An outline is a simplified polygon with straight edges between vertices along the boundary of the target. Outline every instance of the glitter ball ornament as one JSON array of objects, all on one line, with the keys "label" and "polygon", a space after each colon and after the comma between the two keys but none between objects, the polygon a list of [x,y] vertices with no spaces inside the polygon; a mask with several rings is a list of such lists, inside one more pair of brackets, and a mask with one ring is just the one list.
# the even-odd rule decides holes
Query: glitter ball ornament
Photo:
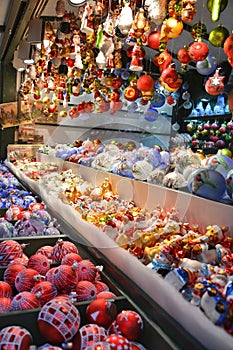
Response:
[{"label": "glitter ball ornament", "polygon": [[60,265],[53,271],[52,278],[52,282],[59,292],[68,292],[72,291],[75,287],[78,280],[77,281],[77,276],[76,272],[74,268],[68,265]]},{"label": "glitter ball ornament", "polygon": [[92,300],[96,299],[96,288],[94,284],[92,282],[88,281],[81,281],[76,284],[75,290],[77,294],[77,300],[80,301]]},{"label": "glitter ball ornament", "polygon": [[33,295],[31,292],[24,291],[17,294],[12,300],[10,312],[11,311],[27,310],[37,308],[39,307],[39,303],[37,298],[34,293]]},{"label": "glitter ball ornament", "polygon": [[102,341],[106,338],[107,334],[107,331],[102,327],[95,324],[86,324],[80,328],[73,340],[74,348],[74,349],[79,350],[84,350],[86,347],[96,343],[97,342]]},{"label": "glitter ball ornament", "polygon": [[46,273],[45,278],[45,280],[50,282],[53,283],[53,274],[55,270],[57,267],[52,267],[54,268],[50,268],[50,270]]},{"label": "glitter ball ornament", "polygon": [[12,289],[9,283],[2,281],[0,281],[0,298],[2,297],[11,298],[12,296]]},{"label": "glitter ball ornament", "polygon": [[79,263],[82,259],[82,258],[79,254],[75,253],[70,253],[63,257],[63,258],[61,262],[62,265],[68,265],[72,266],[75,263]]},{"label": "glitter ball ornament", "polygon": [[46,339],[53,344],[57,344],[71,340],[77,332],[80,326],[80,314],[78,310],[72,303],[67,300],[63,300],[58,298],[54,298],[54,299],[46,303],[42,308],[38,316],[38,320],[37,320],[40,333]]},{"label": "glitter ball ornament", "polygon": [[22,257],[23,253],[23,249],[21,245],[17,242],[13,240],[6,240],[0,243],[0,264],[1,266],[5,266],[7,265],[13,260],[18,257]]},{"label": "glitter ball ornament", "polygon": [[18,292],[26,291],[30,291],[38,280],[37,277],[38,277],[38,273],[36,270],[28,268],[21,270],[17,275],[15,279],[15,288],[16,288]]},{"label": "glitter ball ornament", "polygon": [[84,260],[80,261],[77,267],[78,280],[80,281],[83,280],[87,280],[92,282],[94,281],[96,276],[97,270],[96,266],[90,261],[88,260]]},{"label": "glitter ball ornament", "polygon": [[15,288],[15,281],[16,277],[20,271],[26,269],[26,267],[24,265],[20,264],[14,264],[12,265],[11,265],[5,270],[3,278],[5,282],[6,282],[13,288]]},{"label": "glitter ball ornament", "polygon": [[61,262],[63,257],[70,253],[77,253],[78,255],[78,250],[76,246],[71,242],[67,241],[59,240],[58,241],[54,247],[53,246],[52,255],[52,260],[56,262]]},{"label": "glitter ball ornament", "polygon": [[130,310],[124,310],[118,314],[116,318],[114,328],[116,331],[116,333],[120,334],[127,338],[129,340],[135,340],[141,335],[143,328],[143,321],[141,317],[137,312]]},{"label": "glitter ball ornament", "polygon": [[96,298],[99,299],[103,298],[106,299],[113,299],[117,297],[116,294],[112,293],[114,292],[108,291],[103,291],[99,293],[98,293]]},{"label": "glitter ball ornament", "polygon": [[106,291],[109,291],[109,288],[107,284],[101,281],[94,281],[94,284],[96,288],[97,292],[98,295],[100,292]]},{"label": "glitter ball ornament", "polygon": [[51,282],[47,281],[43,281],[38,283],[31,289],[31,293],[35,294],[38,300],[40,306],[42,306],[49,301],[54,298],[57,294],[57,289],[53,286]]},{"label": "glitter ball ornament", "polygon": [[100,326],[107,328],[109,327],[115,318],[117,314],[117,311],[116,306],[113,301],[112,301],[105,299],[97,299],[93,301],[87,306],[86,313],[87,318],[90,323],[94,323]]},{"label": "glitter ball ornament", "polygon": [[131,345],[127,338],[123,337],[122,335],[116,334],[112,334],[108,336],[103,340],[106,342],[110,344],[111,346],[111,350],[113,349],[122,350],[131,350]]},{"label": "glitter ball ornament", "polygon": [[20,350],[29,350],[30,346],[32,345],[33,341],[31,334],[25,328],[18,326],[11,326],[3,328],[0,332],[1,346],[1,349],[11,350],[15,349]]},{"label": "glitter ball ornament", "polygon": [[36,254],[40,254],[45,255],[48,259],[52,259],[52,254],[53,246],[51,246],[45,245],[47,246],[43,246],[39,248],[36,252]]},{"label": "glitter ball ornament", "polygon": [[9,311],[11,306],[11,302],[12,302],[10,298],[4,297],[0,297],[0,312],[7,312]]},{"label": "glitter ball ornament", "polygon": [[37,271],[39,274],[44,275],[47,273],[50,268],[50,263],[48,259],[45,255],[39,254],[38,253],[33,255],[29,258],[28,264],[28,268],[31,268]]}]

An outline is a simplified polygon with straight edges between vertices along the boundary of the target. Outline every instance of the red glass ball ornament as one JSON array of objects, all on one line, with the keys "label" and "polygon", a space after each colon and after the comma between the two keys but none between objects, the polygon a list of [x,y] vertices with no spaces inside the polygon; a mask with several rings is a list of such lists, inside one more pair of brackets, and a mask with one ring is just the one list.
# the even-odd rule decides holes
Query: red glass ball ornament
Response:
[{"label": "red glass ball ornament", "polygon": [[117,310],[116,306],[113,301],[112,301],[105,299],[96,299],[89,304],[86,310],[86,312],[87,318],[90,323],[94,323],[104,327],[107,328],[109,327],[115,318],[117,314]]},{"label": "red glass ball ornament", "polygon": [[26,267],[28,263],[29,258],[26,256],[27,255],[23,253],[22,257],[20,257],[16,258],[9,263],[9,266],[15,264],[20,264],[25,266]]},{"label": "red glass ball ornament", "polygon": [[171,54],[167,51],[169,50],[164,50],[163,52],[159,53],[154,56],[154,64],[158,67],[159,67],[160,72],[161,72],[167,68],[172,62],[173,59]]},{"label": "red glass ball ornament", "polygon": [[52,283],[59,292],[66,292],[68,293],[74,289],[78,281],[77,276],[75,269],[68,265],[61,265],[57,267],[56,267],[52,275]]},{"label": "red glass ball ornament", "polygon": [[44,255],[49,259],[53,258],[52,257],[52,254],[53,246],[50,246],[46,245],[48,246],[43,246],[39,248],[36,252],[36,254],[40,254]]},{"label": "red glass ball ornament", "polygon": [[122,310],[117,316],[115,322],[115,328],[119,334],[123,335],[125,337],[129,340],[134,340],[138,339],[142,332],[143,328],[143,321],[141,317],[137,312],[130,310]]},{"label": "red glass ball ornament", "polygon": [[119,334],[112,334],[108,336],[103,340],[106,342],[110,344],[111,346],[111,350],[117,349],[118,350],[131,350],[131,345],[128,339]]},{"label": "red glass ball ornament", "polygon": [[151,76],[147,75],[144,75],[140,77],[139,78],[137,81],[137,86],[140,91],[149,91],[153,89],[154,87],[154,83],[155,83],[153,78]]},{"label": "red glass ball ornament", "polygon": [[55,270],[57,267],[52,267],[54,268],[50,268],[50,270],[46,273],[45,278],[45,280],[50,282],[53,283],[53,274]]},{"label": "red glass ball ornament", "polygon": [[37,298],[40,306],[42,306],[46,303],[52,299],[56,296],[57,296],[57,289],[53,286],[51,282],[47,281],[43,281],[38,283],[31,289],[31,293],[35,294],[35,295]]},{"label": "red glass ball ornament", "polygon": [[57,344],[70,341],[74,337],[78,330],[80,326],[80,314],[77,308],[70,302],[66,300],[59,298],[54,298],[54,299],[46,303],[42,308],[38,316],[37,322],[39,330],[42,336],[46,339],[53,344]]},{"label": "red glass ball ornament", "polygon": [[36,283],[37,282],[38,272],[35,270],[30,268],[26,268],[26,269],[21,270],[17,275],[15,279],[15,288],[16,288],[18,292],[26,291],[30,291]]},{"label": "red glass ball ornament", "polygon": [[156,29],[157,30],[152,31],[148,36],[148,40],[147,38],[148,45],[150,48],[158,50],[160,45],[160,36],[161,32],[160,31]]},{"label": "red glass ball ornament", "polygon": [[80,261],[77,267],[78,280],[80,281],[83,280],[87,280],[92,282],[95,280],[97,272],[97,268],[96,267],[91,261],[85,259],[81,261]]},{"label": "red glass ball ornament", "polygon": [[189,45],[189,55],[192,60],[197,61],[202,61],[207,57],[209,53],[209,49],[208,45],[201,41],[195,41]]},{"label": "red glass ball ornament", "polygon": [[134,101],[138,98],[140,93],[139,90],[138,90],[136,85],[130,85],[124,89],[124,98],[128,101]]},{"label": "red glass ball ornament", "polygon": [[56,262],[61,262],[62,258],[66,256],[67,254],[72,253],[77,253],[78,255],[78,249],[73,243],[68,241],[58,240],[58,241],[54,247],[53,246],[52,255],[52,260]]},{"label": "red glass ball ornament", "polygon": [[146,348],[141,344],[137,342],[131,342],[131,350],[146,350]]},{"label": "red glass ball ornament", "polygon": [[30,346],[32,345],[33,341],[31,334],[25,328],[18,326],[9,326],[4,328],[0,331],[1,349],[11,350],[15,349],[20,350],[29,350]]},{"label": "red glass ball ornament", "polygon": [[177,58],[180,63],[187,64],[189,63],[191,59],[189,55],[189,48],[186,46],[184,46],[184,47],[178,50],[177,54]]},{"label": "red glass ball ornament", "polygon": [[73,346],[75,350],[83,350],[87,347],[93,345],[98,342],[102,341],[106,338],[107,334],[107,332],[103,327],[99,326],[96,324],[86,324],[80,328],[73,340]]},{"label": "red glass ball ornament", "polygon": [[182,84],[182,78],[175,68],[171,66],[171,67],[166,68],[161,74],[160,78],[159,79],[160,84],[165,87],[167,91],[173,92],[178,90]]},{"label": "red glass ball ornament", "polygon": [[12,296],[12,289],[9,283],[8,283],[4,281],[0,281],[0,298],[4,297],[9,298],[13,297]]},{"label": "red glass ball ornament", "polygon": [[37,308],[39,307],[39,303],[37,298],[34,294],[30,292],[25,291],[19,293],[12,299],[11,308],[10,310],[13,311],[27,310]]},{"label": "red glass ball ornament", "polygon": [[113,299],[117,297],[116,294],[112,293],[114,292],[108,291],[103,291],[97,294],[97,299],[102,299],[100,298],[109,299]]},{"label": "red glass ball ornament", "polygon": [[48,259],[45,255],[39,254],[38,253],[33,255],[29,258],[27,267],[36,270],[39,274],[44,275],[47,273],[50,268],[50,263]]},{"label": "red glass ball ornament", "polygon": [[11,261],[18,257],[22,257],[23,253],[23,251],[22,247],[17,241],[13,240],[6,240],[0,243],[0,266],[4,266],[8,265]]},{"label": "red glass ball ornament", "polygon": [[11,265],[5,270],[4,275],[4,281],[8,283],[12,288],[15,288],[15,281],[16,277],[20,271],[26,269],[26,267],[24,265],[20,264],[14,264],[12,265]]},{"label": "red glass ball ornament", "polygon": [[4,297],[0,297],[0,312],[6,312],[10,311],[11,303],[12,302],[11,298]]},{"label": "red glass ball ornament", "polygon": [[75,290],[77,294],[77,301],[83,301],[92,300],[96,299],[96,288],[94,284],[92,282],[88,281],[79,281],[76,285]]},{"label": "red glass ball ornament", "polygon": [[82,349],[85,350],[111,350],[111,345],[108,343],[104,342],[100,341],[102,342],[97,342],[88,346]]},{"label": "red glass ball ornament", "polygon": [[78,263],[82,260],[82,258],[79,254],[75,253],[70,253],[68,254],[64,257],[63,258],[61,262],[62,265],[68,265],[72,266],[73,264]]},{"label": "red glass ball ornament", "polygon": [[94,281],[94,284],[96,288],[97,294],[99,294],[101,292],[105,291],[109,291],[109,288],[107,284],[101,281]]}]

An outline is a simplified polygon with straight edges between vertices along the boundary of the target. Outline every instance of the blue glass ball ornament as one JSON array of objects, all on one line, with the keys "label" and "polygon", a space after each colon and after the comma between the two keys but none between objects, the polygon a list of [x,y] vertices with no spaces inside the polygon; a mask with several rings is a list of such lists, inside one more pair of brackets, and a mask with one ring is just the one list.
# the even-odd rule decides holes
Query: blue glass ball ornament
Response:
[{"label": "blue glass ball ornament", "polygon": [[155,93],[153,99],[153,101],[151,103],[151,108],[158,108],[162,107],[165,103],[166,99],[164,95],[162,93],[156,92]]},{"label": "blue glass ball ornament", "polygon": [[137,108],[138,110],[138,106],[137,102],[133,101],[135,102],[130,103],[127,107],[127,111],[130,113],[132,113],[136,112]]},{"label": "blue glass ball ornament", "polygon": [[217,66],[217,61],[215,57],[211,54],[210,54],[202,61],[197,61],[196,64],[196,69],[199,74],[204,75],[210,75],[216,70]]},{"label": "blue glass ball ornament", "polygon": [[144,113],[144,119],[149,122],[153,122],[157,120],[158,118],[158,116],[159,114],[157,109],[149,107]]}]

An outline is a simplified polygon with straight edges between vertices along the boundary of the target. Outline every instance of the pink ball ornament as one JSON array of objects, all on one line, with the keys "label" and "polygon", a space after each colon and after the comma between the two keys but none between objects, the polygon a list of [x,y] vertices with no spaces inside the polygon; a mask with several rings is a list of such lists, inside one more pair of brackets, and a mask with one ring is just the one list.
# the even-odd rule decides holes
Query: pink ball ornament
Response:
[{"label": "pink ball ornament", "polygon": [[74,338],[73,340],[74,348],[76,350],[84,350],[86,347],[91,346],[97,343],[98,342],[102,341],[106,338],[107,334],[107,333],[106,329],[102,327],[95,324],[86,324],[80,328],[77,334]]},{"label": "pink ball ornament", "polygon": [[76,286],[75,289],[75,290],[77,294],[77,301],[83,301],[92,300],[96,299],[96,288],[94,284],[92,282],[88,281],[79,281]]},{"label": "pink ball ornament", "polygon": [[30,346],[32,345],[33,341],[31,334],[25,328],[18,326],[11,326],[3,328],[0,332],[1,348],[1,349],[12,350],[16,350],[14,349],[21,350],[29,350]]},{"label": "pink ball ornament", "polygon": [[12,289],[10,285],[11,284],[6,283],[8,282],[0,281],[0,298],[4,297],[9,298],[13,297],[12,296]]},{"label": "pink ball ornament", "polygon": [[91,261],[87,260],[83,260],[79,262],[77,268],[78,279],[79,281],[83,280],[87,280],[92,282],[95,280],[97,272],[97,268],[96,267]]},{"label": "pink ball ornament", "polygon": [[67,300],[56,298],[44,304],[39,314],[37,321],[39,330],[42,336],[46,339],[53,344],[59,344],[63,342],[68,342],[74,337],[78,330],[80,326],[80,314],[78,310],[72,303]]},{"label": "pink ball ornament", "polygon": [[38,283],[32,288],[31,293],[35,294],[38,300],[40,306],[42,306],[46,303],[52,299],[56,296],[57,296],[57,289],[53,286],[51,282],[47,281],[43,281],[39,283]]},{"label": "pink ball ornament", "polygon": [[0,297],[0,312],[6,312],[10,311],[11,303],[12,302],[11,298],[4,297]]},{"label": "pink ball ornament", "polygon": [[38,272],[35,270],[30,268],[26,268],[26,269],[21,270],[17,275],[15,279],[15,288],[16,288],[18,292],[26,291],[30,291],[37,282],[39,282],[37,278],[38,276]]},{"label": "pink ball ornament", "polygon": [[103,340],[106,342],[110,344],[111,346],[111,350],[117,349],[118,350],[131,350],[131,345],[128,339],[122,336],[123,335],[116,334],[112,334],[108,336]]},{"label": "pink ball ornament", "polygon": [[52,260],[56,262],[60,263],[65,256],[70,253],[74,253],[78,254],[78,249],[73,243],[68,241],[58,240],[58,241],[54,247],[53,246],[52,255]]},{"label": "pink ball ornament", "polygon": [[75,253],[70,253],[63,257],[63,258],[61,262],[62,265],[68,265],[72,266],[75,263],[79,263],[82,259],[82,258],[79,254]]},{"label": "pink ball ornament", "polygon": [[123,335],[125,337],[129,340],[134,340],[138,339],[142,332],[143,328],[143,321],[141,317],[137,312],[130,310],[124,310],[118,314],[115,321],[115,328],[119,334]]},{"label": "pink ball ornament", "polygon": [[32,309],[37,308],[39,307],[39,303],[37,298],[34,293],[29,292],[25,291],[17,294],[12,300],[11,307],[10,311],[19,311]]},{"label": "pink ball ornament", "polygon": [[74,268],[68,265],[61,265],[57,267],[56,267],[52,275],[52,282],[56,289],[60,292],[64,292],[68,293],[72,291],[75,287],[78,281],[76,272]]},{"label": "pink ball ornament", "polygon": [[16,277],[20,271],[21,271],[27,268],[24,265],[20,264],[14,264],[12,265],[11,265],[5,270],[4,275],[4,281],[8,283],[14,290],[15,287],[15,281]]},{"label": "pink ball ornament", "polygon": [[36,270],[39,274],[44,275],[47,273],[50,268],[50,263],[48,259],[45,255],[39,254],[38,253],[33,255],[32,255],[29,259],[27,267]]},{"label": "pink ball ornament", "polygon": [[22,257],[23,253],[23,249],[22,247],[17,241],[13,240],[6,240],[0,243],[0,266],[4,266],[8,265],[11,261],[15,259],[15,258]]}]

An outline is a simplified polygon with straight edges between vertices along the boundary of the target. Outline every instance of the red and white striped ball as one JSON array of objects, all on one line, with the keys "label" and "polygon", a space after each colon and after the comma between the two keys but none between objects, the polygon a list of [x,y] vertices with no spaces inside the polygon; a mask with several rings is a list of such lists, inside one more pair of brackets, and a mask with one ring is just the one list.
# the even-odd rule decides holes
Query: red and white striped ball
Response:
[{"label": "red and white striped ball", "polygon": [[61,265],[57,267],[56,267],[52,275],[52,282],[56,289],[60,292],[68,292],[73,291],[78,281],[76,271],[71,266],[67,265]]},{"label": "red and white striped ball", "polygon": [[23,253],[22,257],[20,257],[16,258],[9,263],[9,266],[13,264],[17,264],[17,263],[27,266],[28,262],[29,259],[27,255]]},{"label": "red and white striped ball", "polygon": [[12,288],[11,288],[10,284],[4,281],[0,281],[0,297],[2,297],[11,298],[13,293],[12,292]]},{"label": "red and white striped ball", "polygon": [[56,262],[60,263],[65,256],[70,253],[74,253],[78,254],[78,249],[73,243],[68,241],[58,240],[58,241],[52,250],[52,260]]},{"label": "red and white striped ball", "polygon": [[106,342],[110,344],[111,345],[110,349],[113,350],[115,349],[120,350],[131,350],[131,346],[130,341],[126,338],[119,334],[110,334],[112,335],[108,335],[104,340]]},{"label": "red and white striped ball", "polygon": [[20,271],[21,271],[27,268],[24,265],[20,264],[13,264],[9,266],[8,266],[4,273],[4,274],[3,278],[5,282],[7,282],[14,290],[15,288],[15,281],[16,277]]},{"label": "red and white striped ball", "polygon": [[101,292],[105,291],[109,291],[109,288],[107,284],[101,281],[97,281],[99,280],[95,281],[94,280],[94,284],[97,290],[97,294],[99,294]]},{"label": "red and white striped ball", "polygon": [[103,327],[99,326],[95,324],[86,324],[80,328],[73,340],[74,348],[76,350],[83,350],[87,347],[98,342],[102,341],[106,338],[107,334],[107,330]]},{"label": "red and white striped ball", "polygon": [[0,265],[3,266],[7,266],[10,262],[16,258],[21,257],[22,257],[23,253],[23,251],[22,247],[17,241],[13,240],[6,240],[0,243]]},{"label": "red and white striped ball", "polygon": [[50,282],[53,283],[53,274],[57,267],[54,267],[50,268],[48,272],[47,272],[45,276],[45,280]]},{"label": "red and white striped ball", "polygon": [[112,293],[114,292],[108,291],[105,291],[98,293],[96,298],[99,299],[103,298],[106,299],[113,299],[117,297],[116,294]]},{"label": "red and white striped ball", "polygon": [[40,281],[37,280],[38,274],[39,273],[35,270],[30,268],[26,268],[26,269],[21,270],[17,275],[15,279],[15,288],[16,288],[18,292],[26,291],[30,291],[33,287],[33,286]]},{"label": "red and white striped ball", "polygon": [[61,264],[65,265],[69,265],[71,266],[78,263],[82,260],[82,258],[79,254],[75,253],[70,253],[63,257],[63,258],[61,262]]},{"label": "red and white striped ball", "polygon": [[93,282],[95,281],[97,270],[96,266],[90,261],[88,260],[83,260],[81,261],[80,261],[77,267],[78,280],[80,281],[83,280],[87,280]]},{"label": "red and white striped ball", "polygon": [[41,254],[45,256],[50,260],[52,259],[52,254],[53,246],[45,245],[47,246],[43,246],[39,248],[36,252],[36,254]]},{"label": "red and white striped ball", "polygon": [[0,312],[6,312],[10,311],[11,303],[12,302],[11,298],[4,297],[0,297]]},{"label": "red and white striped ball", "polygon": [[39,302],[37,298],[33,293],[25,291],[18,293],[12,300],[11,307],[10,311],[16,311],[34,309],[39,307]]},{"label": "red and white striped ball", "polygon": [[130,310],[122,310],[117,316],[115,322],[115,328],[118,334],[120,334],[127,338],[127,339],[132,341],[138,339],[141,334],[143,330],[143,321],[141,317],[137,312]]},{"label": "red and white striped ball", "polygon": [[79,281],[76,285],[75,290],[77,294],[77,301],[83,301],[92,300],[96,299],[96,288],[94,284],[92,282],[88,281]]},{"label": "red and white striped ball", "polygon": [[31,293],[35,294],[38,300],[40,306],[42,306],[47,302],[54,298],[56,295],[57,297],[57,289],[53,286],[51,282],[47,281],[43,281],[38,283],[31,289]]},{"label": "red and white striped ball", "polygon": [[80,314],[78,310],[72,303],[67,300],[55,297],[55,298],[45,304],[42,308],[38,316],[37,322],[39,330],[42,336],[52,344],[59,344],[63,342],[68,342],[74,337],[78,330],[80,326]]},{"label": "red and white striped ball", "polygon": [[30,346],[32,345],[33,341],[32,337],[28,330],[22,327],[18,326],[10,326],[3,328],[0,332],[1,345],[1,349],[11,350],[15,349],[20,350],[29,350]]},{"label": "red and white striped ball", "polygon": [[29,258],[27,267],[36,270],[39,274],[44,275],[48,272],[50,268],[50,264],[49,260],[46,256],[39,253],[33,255]]}]

